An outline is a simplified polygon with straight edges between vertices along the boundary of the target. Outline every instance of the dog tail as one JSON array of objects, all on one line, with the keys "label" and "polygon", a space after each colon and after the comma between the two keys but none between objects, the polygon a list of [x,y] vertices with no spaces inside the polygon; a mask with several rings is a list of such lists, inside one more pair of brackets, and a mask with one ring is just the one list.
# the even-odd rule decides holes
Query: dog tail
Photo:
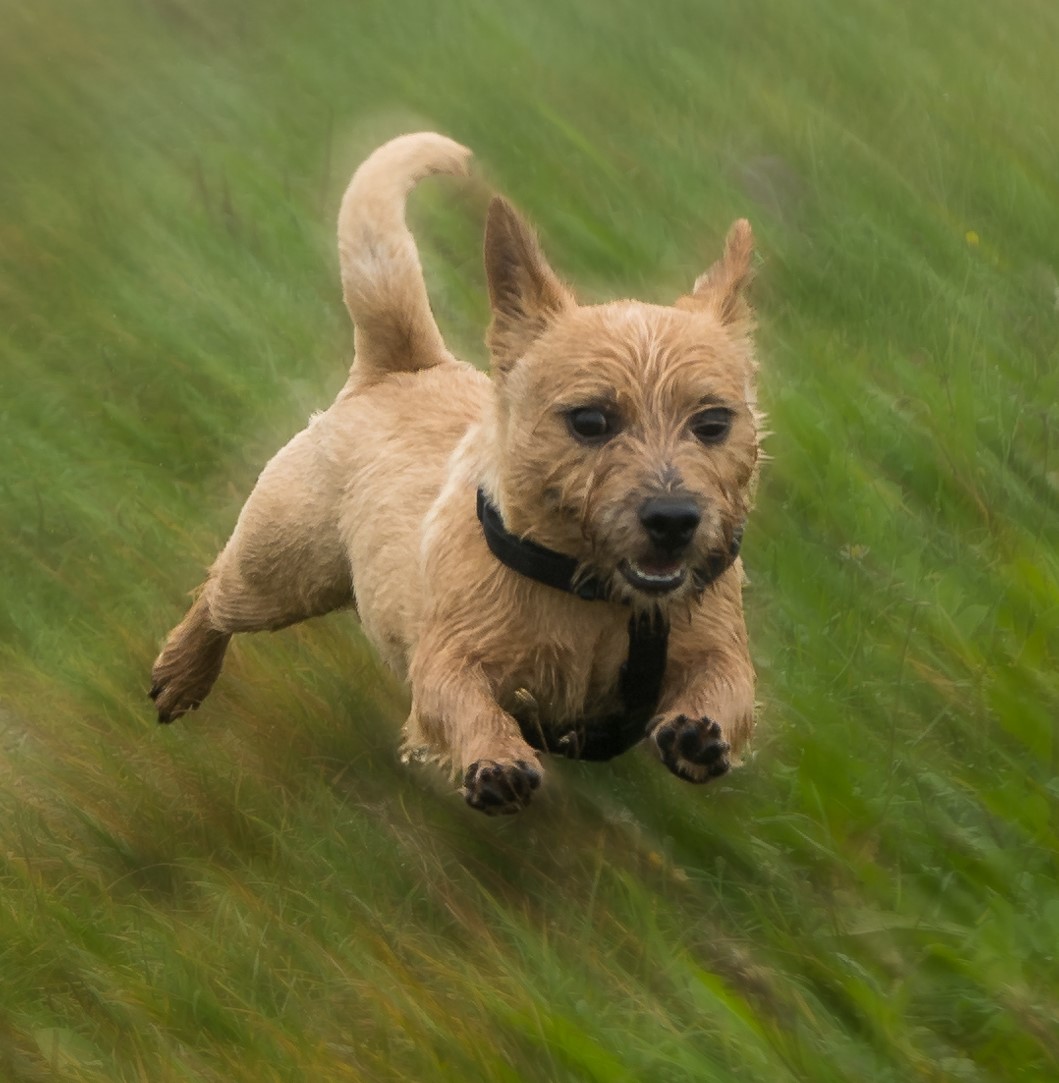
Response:
[{"label": "dog tail", "polygon": [[405,223],[405,202],[410,191],[422,178],[435,173],[466,175],[471,151],[440,135],[426,132],[400,136],[377,149],[356,171],[343,198],[338,221],[338,243],[344,299],[355,326],[355,373],[369,382],[389,372],[426,369],[449,356],[431,310],[415,242]]}]

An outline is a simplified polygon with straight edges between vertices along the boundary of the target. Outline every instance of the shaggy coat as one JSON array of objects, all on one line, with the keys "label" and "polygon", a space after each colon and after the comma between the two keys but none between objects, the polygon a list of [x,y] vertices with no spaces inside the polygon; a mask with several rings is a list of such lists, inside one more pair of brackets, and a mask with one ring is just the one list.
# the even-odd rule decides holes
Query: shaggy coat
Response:
[{"label": "shaggy coat", "polygon": [[[267,464],[188,614],[172,632],[154,667],[152,693],[162,722],[200,706],[218,676],[231,634],[284,626],[352,605],[381,657],[411,685],[412,709],[404,730],[404,748],[449,763],[463,775],[466,799],[487,812],[515,811],[541,780],[540,758],[519,727],[528,710],[545,730],[621,708],[617,695],[630,611],[655,611],[670,624],[668,660],[658,714],[645,732],[673,773],[695,782],[722,773],[752,731],[754,680],[741,604],[742,569],[738,560],[704,589],[696,571],[732,546],[749,511],[759,457],[751,315],[743,294],[751,272],[752,237],[745,220],[731,228],[722,258],[672,308],[626,300],[581,307],[547,264],[531,231],[505,201],[495,198],[488,214],[484,254],[494,319],[489,331],[492,378],[450,355],[432,316],[414,241],[404,222],[404,204],[412,185],[431,173],[465,174],[470,152],[440,135],[425,133],[400,137],[377,150],[356,172],[342,202],[338,233],[344,297],[355,326],[355,361],[340,395]],[[609,588],[609,600],[589,602],[513,572],[489,552],[474,507],[481,486],[512,533],[572,557]],[[662,497],[691,509],[691,538],[660,547],[644,509]]]}]

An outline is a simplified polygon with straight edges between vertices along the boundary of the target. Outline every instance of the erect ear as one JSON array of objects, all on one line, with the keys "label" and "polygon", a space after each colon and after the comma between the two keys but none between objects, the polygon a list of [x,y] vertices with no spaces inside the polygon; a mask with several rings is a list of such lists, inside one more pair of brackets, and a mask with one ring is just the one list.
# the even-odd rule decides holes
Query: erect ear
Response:
[{"label": "erect ear", "polygon": [[730,228],[726,238],[723,256],[696,280],[692,293],[679,299],[675,306],[683,309],[712,311],[724,324],[738,324],[747,321],[752,313],[744,293],[753,275],[753,234],[747,219],[738,219]]},{"label": "erect ear", "polygon": [[575,303],[572,294],[563,286],[546,261],[532,231],[509,204],[500,197],[494,197],[489,208],[485,232],[484,255],[488,289],[493,311],[493,319],[486,339],[498,372],[505,372],[517,361],[557,314]]}]

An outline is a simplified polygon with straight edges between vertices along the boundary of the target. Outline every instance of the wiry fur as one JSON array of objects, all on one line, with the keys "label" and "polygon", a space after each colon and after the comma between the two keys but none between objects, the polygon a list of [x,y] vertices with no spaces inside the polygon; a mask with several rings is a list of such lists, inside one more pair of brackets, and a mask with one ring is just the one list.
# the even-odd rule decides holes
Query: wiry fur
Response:
[{"label": "wiry fur", "polygon": [[[343,201],[338,225],[343,291],[355,328],[355,362],[339,398],[268,463],[189,613],[171,634],[154,667],[152,693],[166,722],[201,704],[219,672],[232,633],[276,628],[352,604],[381,656],[412,685],[412,710],[405,727],[405,745],[464,770],[467,800],[487,811],[515,811],[541,779],[538,754],[524,742],[513,713],[531,701],[546,727],[618,709],[618,674],[627,650],[628,608],[662,610],[671,622],[669,657],[660,711],[650,730],[664,761],[677,774],[698,782],[727,768],[727,746],[738,751],[752,731],[754,681],[741,605],[741,566],[738,561],[701,594],[688,579],[664,595],[638,590],[621,569],[652,554],[638,510],[650,498],[678,493],[696,502],[702,519],[683,559],[691,569],[728,547],[748,512],[759,459],[751,317],[744,291],[751,272],[752,238],[746,221],[732,226],[722,258],[672,308],[626,301],[582,308],[548,266],[534,236],[508,204],[494,199],[486,226],[485,259],[494,318],[489,333],[493,380],[449,355],[432,316],[413,239],[404,222],[405,194],[428,173],[464,173],[469,152],[441,135],[404,135],[379,149],[357,170]],[[499,509],[508,530],[576,558],[612,587],[614,602],[587,602],[513,573],[488,552],[475,512],[475,491],[481,484]],[[620,432],[591,447],[570,433],[568,411],[600,403],[620,421]],[[724,404],[733,418],[727,440],[705,447],[688,426],[703,404]]]}]

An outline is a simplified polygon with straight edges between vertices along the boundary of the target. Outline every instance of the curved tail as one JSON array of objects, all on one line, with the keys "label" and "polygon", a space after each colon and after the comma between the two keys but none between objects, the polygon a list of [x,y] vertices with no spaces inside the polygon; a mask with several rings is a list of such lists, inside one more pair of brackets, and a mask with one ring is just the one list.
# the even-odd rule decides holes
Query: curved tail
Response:
[{"label": "curved tail", "polygon": [[405,202],[416,182],[433,173],[466,175],[471,151],[434,132],[400,136],[377,149],[356,171],[344,195],[338,219],[338,243],[344,299],[355,326],[355,373],[368,382],[388,372],[417,370],[434,365],[449,356],[431,311],[415,242],[405,223]]}]

